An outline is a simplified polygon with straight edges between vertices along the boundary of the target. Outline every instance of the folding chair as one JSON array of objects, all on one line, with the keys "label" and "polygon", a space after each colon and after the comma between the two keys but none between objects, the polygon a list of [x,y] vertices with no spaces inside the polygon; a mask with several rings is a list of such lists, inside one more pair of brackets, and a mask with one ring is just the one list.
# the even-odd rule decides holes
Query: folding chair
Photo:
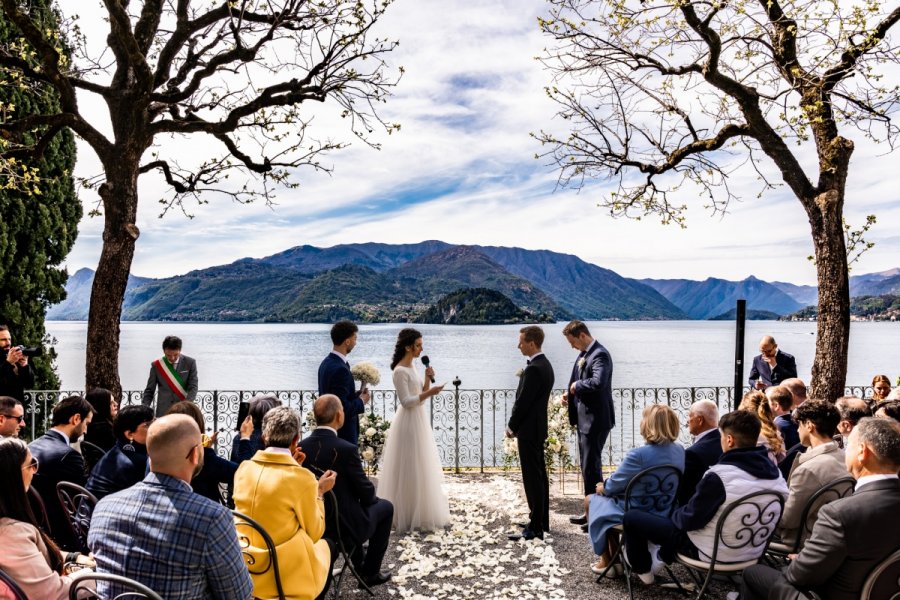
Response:
[{"label": "folding chair", "polygon": [[[739,574],[745,569],[759,562],[760,558],[764,555],[783,512],[784,499],[780,493],[769,491],[759,491],[744,496],[734,501],[725,508],[717,520],[714,543],[710,559],[706,560],[692,558],[682,554],[676,554],[676,561],[685,566],[699,588],[697,600],[703,597],[714,574],[718,574],[733,577]],[[739,551],[752,557],[736,562],[725,562],[720,559],[720,553],[726,553],[730,551]],[[698,573],[706,572],[706,577],[701,579]],[[685,590],[676,582],[678,589]]]},{"label": "folding chair", "polygon": [[[271,569],[274,576],[279,600],[286,600],[282,584],[275,545],[271,537],[259,523],[247,516],[233,509],[232,513],[234,519],[242,554],[251,574],[256,575],[263,575]],[[251,542],[249,534],[241,533],[241,527],[248,527],[263,540],[268,559],[261,564],[257,564],[257,553],[252,550],[256,548]]]},{"label": "folding chair", "polygon": [[87,539],[92,513],[98,501],[96,497],[86,489],[74,483],[62,481],[56,484],[57,495],[71,531],[80,546],[79,551],[88,552]]},{"label": "folding chair", "polygon": [[868,576],[861,591],[860,600],[900,600],[900,550],[897,550],[880,563]]},{"label": "folding chair", "polygon": [[104,593],[101,597],[113,600],[128,600],[132,599],[163,600],[161,596],[148,587],[141,583],[123,576],[106,573],[80,573],[69,589],[69,600],[76,600],[87,597],[83,594],[79,596],[79,592],[90,592],[90,588],[85,585],[92,581],[96,582],[101,581],[110,583],[121,591],[114,597]]},{"label": "folding chair", "polygon": [[767,553],[777,559],[782,560],[790,554],[798,553],[804,541],[810,534],[818,516],[818,512],[825,504],[852,494],[855,484],[855,479],[851,477],[845,477],[826,484],[809,497],[801,513],[800,522],[803,526],[798,532],[796,540],[791,544],[786,544],[776,540],[772,541],[768,548]]},{"label": "folding chair", "polygon": [[341,532],[337,498],[333,491],[328,491],[327,494],[331,499],[336,529],[336,547],[338,548],[343,559],[343,564],[338,575],[333,582],[335,600],[339,600],[340,596],[340,590],[346,570],[349,569],[351,573],[357,581],[359,586],[363,588],[370,596],[374,596],[374,592],[363,580],[354,566],[351,557],[356,548],[352,548],[348,551],[344,544]]},{"label": "folding chair", "polygon": [[0,597],[9,597],[15,600],[28,600],[27,596],[15,580],[0,568]]}]

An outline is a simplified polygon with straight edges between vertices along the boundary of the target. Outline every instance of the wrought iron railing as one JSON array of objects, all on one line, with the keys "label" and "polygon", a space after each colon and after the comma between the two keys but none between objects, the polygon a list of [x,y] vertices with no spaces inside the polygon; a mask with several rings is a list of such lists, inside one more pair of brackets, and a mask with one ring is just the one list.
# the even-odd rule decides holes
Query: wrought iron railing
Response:
[{"label": "wrought iron railing", "polygon": [[[465,390],[456,388],[431,398],[429,409],[430,418],[442,463],[445,467],[486,469],[504,466],[503,441],[506,425],[515,396],[515,389],[483,389]],[[691,404],[699,400],[713,400],[724,413],[733,407],[733,387],[617,388],[613,390],[616,424],[608,439],[606,450],[609,465],[617,465],[628,450],[643,443],[638,432],[643,407],[653,404],[666,404],[676,411],[684,424]],[[230,451],[233,435],[237,428],[237,416],[240,402],[249,400],[258,393],[273,393],[286,405],[298,410],[305,418],[318,394],[311,390],[213,390],[199,392],[195,400],[205,416],[208,432],[219,431],[216,448],[221,455],[227,456]],[[25,392],[26,435],[31,440],[35,431],[41,432],[48,426],[50,411],[57,400],[82,391],[35,391]],[[389,420],[393,419],[398,403],[394,390],[372,390],[371,409]],[[143,391],[127,391],[122,394],[121,405],[140,404]],[[851,386],[846,388],[846,394],[867,397],[873,395],[871,386]],[[687,429],[683,428],[681,441],[686,444],[691,443]],[[308,434],[308,426],[304,417],[302,436]],[[569,441],[574,443],[574,432]]]}]

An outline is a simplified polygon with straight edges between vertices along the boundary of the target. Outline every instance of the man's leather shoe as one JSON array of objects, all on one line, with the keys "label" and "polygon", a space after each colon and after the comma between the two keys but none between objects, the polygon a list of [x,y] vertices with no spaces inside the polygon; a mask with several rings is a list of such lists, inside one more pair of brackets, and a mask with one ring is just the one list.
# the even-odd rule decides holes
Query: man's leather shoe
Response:
[{"label": "man's leather shoe", "polygon": [[543,533],[537,533],[528,528],[524,528],[520,534],[508,534],[508,539],[512,541],[517,541],[521,539],[527,540],[531,540],[536,538],[543,539]]},{"label": "man's leather shoe", "polygon": [[581,515],[580,516],[574,517],[574,516],[569,518],[570,523],[577,525],[583,525],[587,524],[587,515]]},{"label": "man's leather shoe", "polygon": [[392,579],[392,574],[388,571],[383,571],[370,575],[362,575],[361,577],[363,581],[367,586],[372,587],[383,584]]},{"label": "man's leather shoe", "polygon": [[583,524],[582,523],[581,528],[582,532],[586,533],[589,531],[589,527],[587,523]]}]

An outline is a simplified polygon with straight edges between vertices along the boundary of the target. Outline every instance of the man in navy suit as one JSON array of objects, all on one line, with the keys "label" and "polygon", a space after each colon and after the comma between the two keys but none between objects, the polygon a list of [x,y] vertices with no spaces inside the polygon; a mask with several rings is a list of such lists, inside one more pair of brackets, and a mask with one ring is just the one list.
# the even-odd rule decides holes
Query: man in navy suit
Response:
[{"label": "man in navy suit", "polygon": [[330,333],[333,349],[320,365],[318,372],[318,395],[333,394],[339,398],[343,407],[344,419],[343,425],[338,431],[338,437],[357,445],[359,434],[359,415],[365,411],[365,405],[369,400],[369,393],[367,389],[358,394],[347,358],[357,343],[358,327],[350,321],[342,320],[334,324]]},{"label": "man in navy suit", "polygon": [[708,469],[719,461],[723,453],[718,425],[719,417],[717,405],[711,400],[700,400],[690,406],[687,422],[689,433],[693,436],[694,442],[685,452],[685,467],[678,491],[678,501],[681,506],[686,505],[696,490],[698,484]]},{"label": "man in navy suit", "polygon": [[[382,562],[388,546],[394,510],[392,502],[376,497],[374,486],[364,473],[357,446],[339,438],[337,434],[345,420],[341,402],[335,395],[327,394],[316,400],[313,410],[317,426],[313,432],[298,444],[305,455],[303,466],[320,475],[330,469],[337,473],[333,493],[337,500],[340,537],[346,545],[355,548],[351,557],[361,576],[368,585],[379,585],[391,579],[391,573],[381,571]],[[332,502],[325,501],[326,519],[325,537],[338,541],[338,525]],[[369,545],[365,553],[362,548],[367,540]]]},{"label": "man in navy suit", "polygon": [[532,539],[536,537],[543,539],[543,533],[549,531],[549,482],[544,455],[544,445],[548,435],[548,421],[547,408],[554,381],[554,373],[551,365],[541,349],[544,338],[544,331],[539,326],[527,326],[520,330],[518,348],[529,360],[521,375],[511,416],[507,428],[507,436],[517,438],[523,483],[530,514],[529,523],[520,534],[511,534],[509,539]]},{"label": "man in navy suit", "polygon": [[39,493],[45,505],[53,537],[60,547],[70,550],[82,550],[71,531],[68,520],[58,499],[56,487],[58,482],[65,481],[84,486],[88,477],[82,455],[69,445],[85,433],[93,415],[93,408],[87,401],[79,396],[71,396],[58,402],[52,412],[52,427],[42,436],[31,443],[29,448],[34,458],[38,460],[38,470],[34,476],[32,484]]},{"label": "man in navy suit", "polygon": [[583,515],[569,518],[573,524],[586,525],[590,497],[595,493],[597,484],[603,481],[602,470],[602,451],[610,431],[615,424],[611,382],[613,370],[613,364],[610,353],[591,336],[587,326],[581,321],[573,320],[564,327],[563,333],[570,344],[579,354],[572,371],[567,392],[563,397],[568,406],[569,420],[572,425],[577,427],[585,498]]},{"label": "man in navy suit", "polygon": [[797,378],[797,369],[795,359],[792,355],[780,351],[773,337],[767,335],[762,338],[759,345],[760,355],[755,356],[749,377],[749,383],[751,387],[760,390],[773,385],[778,385],[788,378]]}]

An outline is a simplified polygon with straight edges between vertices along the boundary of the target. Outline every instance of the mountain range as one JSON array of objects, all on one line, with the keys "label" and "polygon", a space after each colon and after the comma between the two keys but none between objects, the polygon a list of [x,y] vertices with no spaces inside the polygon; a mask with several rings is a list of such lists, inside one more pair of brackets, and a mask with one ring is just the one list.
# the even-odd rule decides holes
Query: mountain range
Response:
[{"label": "mountain range", "polygon": [[[359,243],[322,248],[301,245],[261,259],[244,258],[235,262],[160,279],[130,276],[123,305],[123,320],[329,322],[345,317],[363,322],[413,321],[429,311],[446,314],[447,304],[438,305],[447,295],[476,287],[496,291],[536,320],[563,320],[575,317],[592,320],[711,319],[733,310],[737,298],[746,298],[749,310],[782,315],[792,313],[815,301],[815,287],[778,282],[768,283],[752,276],[737,282],[711,278],[701,282],[679,279],[630,279],[569,254],[507,247],[454,245],[434,240],[413,244]],[[66,300],[49,308],[47,319],[86,320],[94,271],[81,269],[69,278]],[[851,278],[851,289],[862,289],[871,294],[900,292],[900,268]],[[488,295],[482,293],[462,297],[487,301]],[[491,296],[494,307],[503,301]]]}]

